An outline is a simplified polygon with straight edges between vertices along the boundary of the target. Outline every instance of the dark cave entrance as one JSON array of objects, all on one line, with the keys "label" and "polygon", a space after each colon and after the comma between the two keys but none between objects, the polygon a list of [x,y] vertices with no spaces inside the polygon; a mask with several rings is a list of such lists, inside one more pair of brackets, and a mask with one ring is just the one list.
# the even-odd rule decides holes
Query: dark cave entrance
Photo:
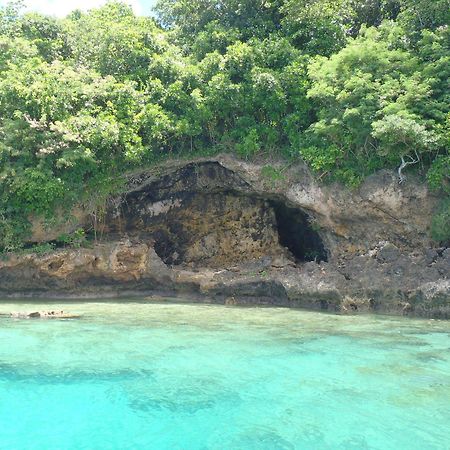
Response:
[{"label": "dark cave entrance", "polygon": [[287,248],[291,252],[298,262],[317,261],[315,262],[327,261],[328,256],[320,236],[317,231],[314,230],[306,213],[299,209],[289,207],[284,203],[280,201],[272,201],[271,205],[275,213],[280,245]]},{"label": "dark cave entrance", "polygon": [[239,175],[217,163],[188,164],[157,179],[136,178],[135,183],[142,186],[130,192],[109,210],[107,220],[108,228],[107,232],[114,236],[126,235],[136,241],[149,242],[163,262],[171,266],[210,267],[225,267],[259,259],[267,255],[282,256],[286,254],[282,247],[287,248],[297,263],[312,261],[327,261],[328,256],[320,235],[311,223],[308,214],[300,208],[290,207],[282,196],[270,197],[255,193]]}]

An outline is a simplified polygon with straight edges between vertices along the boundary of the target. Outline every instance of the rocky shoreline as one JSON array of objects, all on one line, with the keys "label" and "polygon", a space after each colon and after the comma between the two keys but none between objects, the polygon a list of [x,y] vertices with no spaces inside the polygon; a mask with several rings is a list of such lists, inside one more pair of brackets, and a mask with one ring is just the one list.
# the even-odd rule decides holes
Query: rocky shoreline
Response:
[{"label": "rocky shoreline", "polygon": [[[9,282],[3,281],[0,293],[1,297],[40,297],[90,299],[120,297],[164,297],[186,301],[238,305],[267,305],[321,310],[342,313],[374,312],[436,318],[450,318],[450,280],[444,278],[436,281],[437,273],[448,273],[450,265],[450,250],[446,249],[440,254],[416,257],[396,254],[399,249],[388,243],[369,254],[349,259],[344,269],[327,262],[318,263],[312,262],[297,265],[288,259],[273,259],[268,257],[225,269],[198,268],[194,270],[167,267],[153,250],[144,244],[134,244],[128,241],[98,245],[95,249],[64,250],[42,257],[31,255],[10,260],[7,265],[10,273]],[[128,263],[118,262],[117,255],[128,256]],[[2,272],[4,277],[6,263],[2,263]]]},{"label": "rocky shoreline", "polygon": [[[90,248],[61,249],[45,255],[13,255],[0,262],[0,297],[104,298],[131,296],[161,296],[184,300],[235,305],[269,305],[313,309],[342,313],[373,312],[450,319],[450,248],[434,247],[428,236],[429,223],[436,200],[424,185],[412,180],[405,185],[398,185],[394,174],[383,172],[370,178],[355,192],[339,186],[319,186],[302,165],[283,170],[283,179],[274,181],[263,178],[264,167],[225,157],[167,164],[155,171],[129,175],[127,190],[122,196],[111,200],[101,231],[104,240],[92,244]],[[35,223],[34,242],[51,241],[60,230],[45,230]],[[64,226],[89,228],[89,214],[77,212],[78,221]]]}]

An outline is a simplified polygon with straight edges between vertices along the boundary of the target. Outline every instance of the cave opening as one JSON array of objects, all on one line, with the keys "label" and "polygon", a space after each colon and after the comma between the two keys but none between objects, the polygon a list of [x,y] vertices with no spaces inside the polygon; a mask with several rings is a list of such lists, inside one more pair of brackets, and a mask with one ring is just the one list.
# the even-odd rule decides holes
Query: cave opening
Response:
[{"label": "cave opening", "polygon": [[275,213],[277,227],[280,245],[288,249],[299,263],[303,262],[314,261],[318,262],[327,261],[328,257],[327,252],[320,236],[311,223],[307,214],[298,208],[292,208],[280,201],[272,201],[271,205]]},{"label": "cave opening", "polygon": [[248,184],[233,172],[216,163],[188,165],[166,175],[144,182],[140,179],[135,182],[143,183],[130,192],[109,210],[107,220],[108,228],[106,232],[112,235],[126,235],[137,241],[149,242],[163,262],[170,266],[211,267],[226,267],[259,259],[266,256],[286,256],[286,247],[297,263],[312,261],[327,261],[328,255],[319,233],[312,223],[307,212],[299,208],[290,206],[282,196],[269,197],[256,193],[250,189]]}]

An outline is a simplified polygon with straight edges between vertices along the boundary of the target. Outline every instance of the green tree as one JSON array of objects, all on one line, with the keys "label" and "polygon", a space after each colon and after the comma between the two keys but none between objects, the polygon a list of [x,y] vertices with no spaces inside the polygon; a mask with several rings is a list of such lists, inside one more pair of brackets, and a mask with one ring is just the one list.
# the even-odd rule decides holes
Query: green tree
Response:
[{"label": "green tree", "polygon": [[349,42],[345,48],[328,59],[320,57],[311,65],[309,71],[314,84],[307,95],[317,104],[318,119],[309,129],[309,140],[318,150],[318,154],[327,152],[327,147],[338,148],[339,152],[332,151],[335,156],[336,175],[353,178],[363,176],[381,167],[399,165],[400,159],[410,154],[422,154],[438,148],[439,142],[436,123],[430,119],[426,109],[432,105],[432,91],[429,80],[422,76],[420,60],[410,52],[399,47],[397,40],[398,31],[392,23],[387,23],[380,29],[371,28],[363,31],[359,37]]},{"label": "green tree", "polygon": [[57,18],[45,16],[37,13],[28,13],[23,16],[20,21],[20,27],[21,35],[36,46],[41,56],[48,62],[58,59],[64,59],[70,57],[70,50],[67,43],[68,37],[64,29],[63,22]]},{"label": "green tree", "polygon": [[421,39],[422,30],[436,30],[441,27],[445,27],[450,25],[450,4],[449,0],[435,0],[431,1],[425,0],[401,0],[401,11],[398,18],[400,23],[403,27],[406,34],[416,42]]},{"label": "green tree", "polygon": [[24,0],[14,0],[9,2],[4,6],[0,6],[0,35],[14,37],[20,34],[20,17],[21,11],[24,6]]},{"label": "green tree", "polygon": [[64,23],[65,31],[67,35],[67,43],[76,66],[89,68],[98,71],[102,76],[111,75],[121,80],[129,79],[144,84],[148,76],[147,69],[154,56],[163,53],[167,45],[163,34],[156,26],[153,19],[135,16],[131,8],[123,3],[116,1],[112,1],[100,8],[91,10],[87,13],[72,13]]},{"label": "green tree", "polygon": [[297,47],[312,55],[318,55],[329,56],[344,47],[348,37],[356,37],[363,24],[367,27],[378,26],[386,19],[394,20],[400,12],[400,0],[287,0],[282,9],[283,17],[282,23],[285,32]]},{"label": "green tree", "polygon": [[160,20],[164,27],[176,30],[179,40],[190,48],[189,42],[198,35],[211,29],[209,25],[213,22],[220,29],[224,30],[228,29],[235,30],[239,33],[239,39],[245,41],[253,37],[263,38],[280,29],[282,13],[280,8],[285,0],[159,0],[156,7]]}]

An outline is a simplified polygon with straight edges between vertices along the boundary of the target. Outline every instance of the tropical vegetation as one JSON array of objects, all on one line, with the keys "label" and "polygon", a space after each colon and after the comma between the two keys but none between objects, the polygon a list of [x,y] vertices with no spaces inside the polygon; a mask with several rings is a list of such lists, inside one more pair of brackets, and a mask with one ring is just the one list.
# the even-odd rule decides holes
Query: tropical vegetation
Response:
[{"label": "tropical vegetation", "polygon": [[365,177],[382,168],[398,170],[399,182],[406,182],[410,172],[424,179],[443,199],[433,221],[432,231],[435,241],[450,241],[450,1],[438,0],[158,0],[155,17],[137,17],[126,3],[111,1],[104,6],[87,12],[75,11],[64,19],[24,12],[20,1],[14,1],[0,9],[0,251],[12,251],[23,247],[30,234],[30,217],[40,217],[48,222],[77,203],[90,202],[95,206],[121,187],[119,174],[141,167],[148,167],[165,158],[232,151],[244,159],[275,157],[304,160],[322,181],[340,181],[353,188]]}]

